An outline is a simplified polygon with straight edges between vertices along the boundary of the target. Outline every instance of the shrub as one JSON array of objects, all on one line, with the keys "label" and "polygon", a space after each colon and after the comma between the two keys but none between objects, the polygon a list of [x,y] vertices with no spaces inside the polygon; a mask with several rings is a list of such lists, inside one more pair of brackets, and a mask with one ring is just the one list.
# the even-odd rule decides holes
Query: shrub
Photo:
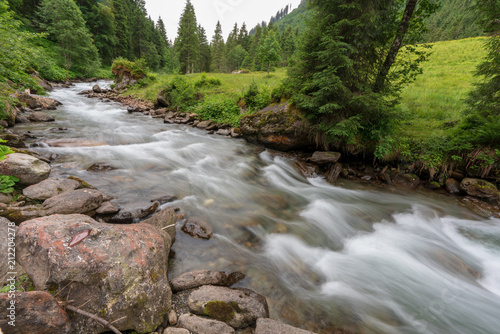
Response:
[{"label": "shrub", "polygon": [[194,85],[198,88],[205,87],[221,86],[222,84],[221,80],[218,78],[212,76],[208,77],[205,72],[199,77],[201,78],[197,80]]},{"label": "shrub", "polygon": [[188,108],[193,106],[197,103],[195,89],[193,83],[186,78],[182,76],[175,76],[163,91],[163,95],[164,99],[168,102],[169,107],[174,108]]},{"label": "shrub", "polygon": [[205,119],[210,119],[215,121],[219,123],[228,123],[235,127],[239,124],[240,116],[240,110],[233,98],[227,96],[223,94],[219,94],[208,97],[204,102],[201,108],[198,113]]},{"label": "shrub", "polygon": [[249,109],[258,110],[262,109],[271,103],[271,95],[267,86],[261,89],[258,86],[255,82],[252,82],[248,89],[244,94],[244,101],[246,105]]}]

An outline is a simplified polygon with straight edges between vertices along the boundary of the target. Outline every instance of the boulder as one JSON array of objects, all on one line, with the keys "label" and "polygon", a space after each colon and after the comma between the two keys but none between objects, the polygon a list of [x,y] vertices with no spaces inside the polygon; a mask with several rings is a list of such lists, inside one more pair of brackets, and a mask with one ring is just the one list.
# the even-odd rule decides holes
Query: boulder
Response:
[{"label": "boulder", "polygon": [[227,129],[219,129],[216,133],[217,135],[228,136],[231,134],[231,131]]},{"label": "boulder", "polygon": [[461,192],[460,183],[460,182],[453,178],[450,178],[446,180],[445,187],[449,194],[458,194]]},{"label": "boulder", "polygon": [[110,218],[109,221],[110,223],[123,224],[128,224],[132,223],[137,220],[147,217],[155,212],[159,205],[159,202],[138,202],[136,203],[128,204],[119,212],[115,215]]},{"label": "boulder", "polygon": [[4,133],[0,135],[0,139],[5,140],[7,141],[3,144],[3,145],[16,148],[26,148],[26,145],[21,137],[14,134]]},{"label": "boulder", "polygon": [[92,87],[92,91],[95,93],[101,93],[103,92],[99,85],[97,84],[96,84]]},{"label": "boulder", "polygon": [[[99,223],[85,215],[53,215],[35,219],[25,222],[19,227],[17,237],[17,253],[22,265],[38,290],[47,290],[57,294],[61,300],[72,300],[71,304],[111,322],[120,330],[134,330],[140,333],[150,333],[162,324],[164,316],[169,313],[171,305],[171,292],[166,274],[168,257],[171,244],[166,241],[155,227],[148,224],[116,225]],[[93,320],[72,312],[70,316],[74,333],[100,333],[107,330]]]},{"label": "boulder", "polygon": [[340,159],[341,155],[339,152],[321,151],[317,151],[315,152],[314,152],[310,159],[310,162],[320,165],[332,164],[337,162]]},{"label": "boulder", "polygon": [[19,183],[22,185],[32,185],[40,182],[48,178],[51,171],[50,165],[30,155],[18,153],[12,153],[7,155],[5,159],[0,162],[0,174],[14,176],[19,178]]},{"label": "boulder", "polygon": [[184,328],[188,330],[194,334],[234,334],[235,330],[223,322],[204,318],[191,314],[184,314],[179,317],[179,326]]},{"label": "boulder", "polygon": [[466,196],[462,199],[462,203],[477,214],[483,217],[488,218],[493,217],[500,218],[500,205],[492,205],[473,197]]},{"label": "boulder", "polygon": [[109,201],[106,201],[102,203],[100,207],[96,209],[96,213],[99,214],[103,215],[114,214],[118,212],[120,210],[118,206]]},{"label": "boulder", "polygon": [[47,110],[55,110],[58,106],[63,104],[54,99],[28,94],[23,92],[16,95],[19,102],[24,103],[31,109],[35,109],[39,108]]},{"label": "boulder", "polygon": [[417,175],[413,174],[400,174],[396,175],[393,181],[394,184],[401,187],[406,188],[414,189],[418,187],[420,184],[420,179]]},{"label": "boulder", "polygon": [[52,122],[56,120],[52,117],[52,116],[47,113],[41,112],[34,112],[27,116],[29,121],[34,122]]},{"label": "boulder", "polygon": [[170,283],[173,291],[181,291],[199,287],[204,285],[231,286],[237,282],[245,277],[245,275],[239,272],[235,272],[228,274],[222,272],[207,270],[198,270],[182,274],[176,278],[172,279]]},{"label": "boulder", "polygon": [[132,74],[132,69],[128,68],[123,64],[119,64],[113,68],[112,72],[115,77],[115,86],[112,90],[119,91],[129,86],[133,86],[137,81],[146,77],[145,73],[140,74],[136,73]]},{"label": "boulder", "polygon": [[295,334],[314,334],[313,332],[297,328],[277,321],[267,318],[257,318],[257,324],[255,330],[255,334],[274,334],[278,333]]},{"label": "boulder", "polygon": [[206,121],[201,121],[201,122],[197,124],[197,128],[204,129],[208,128],[212,123],[210,120],[204,120]]},{"label": "boulder", "polygon": [[188,330],[183,328],[179,328],[169,327],[170,328],[166,328],[163,334],[190,334],[192,333]]},{"label": "boulder", "polygon": [[189,295],[188,304],[191,311],[196,314],[204,315],[216,320],[223,321],[235,328],[242,328],[254,324],[258,318],[265,317],[269,317],[269,312],[266,298],[249,289],[235,288],[235,289],[224,287],[205,285],[195,290]]},{"label": "boulder", "polygon": [[471,196],[488,199],[494,202],[500,202],[500,193],[494,184],[488,182],[484,180],[478,179],[468,178],[464,178],[460,184],[461,189]]},{"label": "boulder", "polygon": [[116,168],[112,166],[104,164],[97,163],[93,163],[89,168],[88,166],[87,171],[94,172],[105,172],[113,170],[117,169]]},{"label": "boulder", "polygon": [[58,195],[45,200],[41,209],[44,215],[61,214],[88,213],[100,207],[103,202],[103,194],[97,190],[91,189],[78,189],[76,190],[64,192]]},{"label": "boulder", "polygon": [[4,207],[0,207],[0,216],[6,218],[14,223],[19,224],[25,221],[35,218],[39,217],[43,214],[40,213],[40,207],[36,205],[21,206],[17,205],[11,205]]},{"label": "boulder", "polygon": [[[4,315],[0,319],[0,332],[12,334],[25,334],[29,333],[36,334],[67,334],[72,333],[70,320],[68,315],[60,306],[54,297],[50,294],[46,292],[40,291],[23,292],[17,291],[14,298],[9,296],[11,294],[5,293],[0,294],[0,307]],[[12,320],[8,316],[12,311],[15,321],[15,326],[11,326],[8,322]],[[13,305],[15,309],[8,311]],[[12,300],[16,304],[11,304]]]},{"label": "boulder", "polygon": [[170,107],[170,102],[166,97],[166,89],[164,89],[159,92],[158,91],[157,97],[154,104],[155,108],[168,107]]},{"label": "boulder", "polygon": [[296,112],[289,110],[288,103],[284,103],[270,106],[254,114],[243,117],[240,122],[240,128],[245,138],[250,142],[262,145],[268,148],[284,151],[288,151],[300,149],[312,146],[316,146],[314,142],[303,129],[305,128],[306,120]]},{"label": "boulder", "polygon": [[64,192],[71,191],[75,190],[80,187],[79,182],[70,179],[58,178],[49,178],[45,180],[33,185],[26,187],[23,191],[23,195],[31,199],[38,200],[45,200],[60,194]]},{"label": "boulder", "polygon": [[191,217],[186,221],[182,227],[182,231],[194,237],[205,239],[210,239],[213,233],[213,229],[211,225],[207,222],[201,219],[195,217]]},{"label": "boulder", "polygon": [[243,134],[240,128],[239,128],[236,127],[231,129],[231,133],[230,134],[232,138],[240,138],[244,135]]},{"label": "boulder", "polygon": [[143,221],[143,223],[150,224],[154,226],[158,229],[164,231],[169,234],[171,240],[175,242],[176,231],[176,227],[175,225],[177,221],[177,215],[174,209],[166,207],[168,208],[163,209],[155,214],[150,218]]}]

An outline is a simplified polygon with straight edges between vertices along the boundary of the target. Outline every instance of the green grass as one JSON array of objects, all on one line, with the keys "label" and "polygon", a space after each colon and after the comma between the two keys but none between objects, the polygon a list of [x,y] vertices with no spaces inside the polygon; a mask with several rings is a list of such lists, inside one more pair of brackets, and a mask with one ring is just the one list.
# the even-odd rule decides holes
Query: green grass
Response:
[{"label": "green grass", "polygon": [[[241,98],[252,82],[256,82],[259,87],[269,87],[270,90],[279,85],[282,80],[286,77],[286,69],[278,69],[274,72],[272,72],[268,78],[267,72],[253,72],[244,74],[211,73],[207,76],[221,79],[222,85],[214,87],[203,87],[198,90],[204,97],[215,94],[226,94],[236,99]],[[155,81],[148,83],[147,87],[132,87],[127,93],[142,99],[153,102],[161,89],[165,88],[175,75],[167,74],[155,74],[156,78]],[[197,73],[184,76],[194,82],[200,79],[202,73]]]},{"label": "green grass", "polygon": [[467,106],[464,102],[476,79],[473,74],[477,66],[486,54],[483,45],[485,38],[478,37],[459,40],[433,43],[432,53],[427,62],[423,64],[423,74],[418,76],[417,80],[403,90],[400,108],[406,117],[399,130],[400,134],[415,140],[426,140],[430,137],[437,137],[449,135],[453,128],[451,122],[458,122]]}]

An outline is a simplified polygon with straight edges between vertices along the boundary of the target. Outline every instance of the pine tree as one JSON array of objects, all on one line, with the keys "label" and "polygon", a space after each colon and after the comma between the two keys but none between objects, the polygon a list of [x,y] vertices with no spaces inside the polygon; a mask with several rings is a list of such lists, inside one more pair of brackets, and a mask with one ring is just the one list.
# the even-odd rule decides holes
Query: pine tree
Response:
[{"label": "pine tree", "polygon": [[238,44],[240,45],[248,52],[250,48],[250,38],[247,30],[246,23],[244,22],[240,30],[238,37]]},{"label": "pine tree", "polygon": [[194,72],[198,57],[199,48],[198,29],[194,8],[190,1],[191,0],[187,0],[186,5],[179,22],[178,35],[176,39],[176,45],[182,72],[188,74]]},{"label": "pine tree", "polygon": [[129,59],[134,59],[132,48],[132,29],[131,10],[130,8],[131,4],[129,0],[112,0],[112,7],[115,18],[116,30],[116,44],[114,48],[113,56],[114,58],[121,57]]},{"label": "pine tree", "polygon": [[159,32],[165,45],[165,46],[169,46],[169,41],[167,36],[167,32],[163,21],[160,15],[156,24],[156,28]]},{"label": "pine tree", "polygon": [[211,52],[205,30],[201,25],[198,26],[199,48],[199,54],[197,68],[198,72],[209,72],[211,63]]},{"label": "pine tree", "polygon": [[[238,44],[239,29],[238,28],[237,23],[235,23],[233,27],[233,29],[230,33],[226,42],[226,48],[225,52],[226,56],[226,61],[227,71],[230,72],[237,68],[239,66],[238,63],[237,58],[233,57],[230,57],[235,55],[234,50]],[[238,52],[239,55],[242,52]]]},{"label": "pine tree", "polygon": [[222,34],[222,30],[220,22],[218,21],[215,29],[211,44],[211,52],[212,56],[211,67],[211,71],[216,72],[224,72],[225,68],[225,47],[224,40]]},{"label": "pine tree", "polygon": [[41,20],[40,26],[49,34],[49,38],[58,43],[59,49],[64,59],[64,67],[67,69],[73,69],[86,74],[90,73],[98,69],[100,65],[100,61],[97,49],[94,44],[90,34],[86,27],[81,11],[73,0],[42,0],[38,13]]},{"label": "pine tree", "polygon": [[[399,64],[398,71],[391,72],[392,64],[388,64],[387,59],[395,59],[394,44],[401,42],[397,49],[406,43],[416,39],[424,26],[422,20],[431,12],[437,9],[430,0],[418,0],[419,12],[415,15],[404,16],[401,11],[401,2],[397,0],[384,0],[376,1],[362,0],[348,3],[340,0],[309,0],[313,14],[308,23],[308,29],[303,37],[298,61],[290,72],[292,86],[295,91],[294,101],[329,137],[339,145],[353,149],[368,148],[373,151],[381,138],[389,133],[391,124],[397,114],[393,108],[400,86],[411,80],[419,71],[419,64],[424,58],[425,54],[417,53],[410,62]],[[405,27],[410,27],[409,32],[403,31]]]},{"label": "pine tree", "polygon": [[297,39],[296,35],[291,26],[289,26],[283,33],[281,39],[281,51],[282,65],[284,66],[288,66],[289,60],[293,55],[294,54],[297,47]]},{"label": "pine tree", "polygon": [[480,22],[484,32],[489,36],[485,44],[487,51],[487,55],[483,62],[479,65],[475,74],[481,79],[469,96],[467,101],[470,108],[466,113],[467,117],[460,129],[466,131],[467,141],[477,145],[489,146],[494,148],[500,146],[500,4],[498,0],[478,0],[476,4],[476,8],[480,15]]}]

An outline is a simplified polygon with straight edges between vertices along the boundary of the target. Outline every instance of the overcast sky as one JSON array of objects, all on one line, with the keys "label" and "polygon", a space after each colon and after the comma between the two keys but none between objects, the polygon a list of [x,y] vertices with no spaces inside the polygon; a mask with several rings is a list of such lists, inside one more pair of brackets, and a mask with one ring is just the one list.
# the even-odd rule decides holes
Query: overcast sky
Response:
[{"label": "overcast sky", "polygon": [[[223,33],[226,39],[234,24],[238,22],[238,27],[242,26],[243,22],[246,22],[248,31],[258,23],[264,21],[269,22],[269,19],[288,4],[291,4],[293,9],[299,5],[300,0],[190,0],[194,7],[198,24],[201,24],[207,32],[207,37],[210,42],[214,32],[217,21],[220,20],[222,27]],[[173,41],[177,35],[177,29],[180,17],[187,0],[146,0],[146,8],[148,13],[155,22],[161,16],[167,30],[168,38]]]}]

